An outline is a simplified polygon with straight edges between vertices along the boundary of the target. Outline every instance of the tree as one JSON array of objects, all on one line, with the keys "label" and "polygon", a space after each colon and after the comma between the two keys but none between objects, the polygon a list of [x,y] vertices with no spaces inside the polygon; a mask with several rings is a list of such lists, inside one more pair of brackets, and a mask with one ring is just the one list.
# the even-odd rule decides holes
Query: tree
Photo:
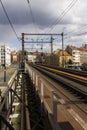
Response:
[{"label": "tree", "polygon": [[72,60],[70,58],[69,61],[66,63],[70,64],[73,64]]}]

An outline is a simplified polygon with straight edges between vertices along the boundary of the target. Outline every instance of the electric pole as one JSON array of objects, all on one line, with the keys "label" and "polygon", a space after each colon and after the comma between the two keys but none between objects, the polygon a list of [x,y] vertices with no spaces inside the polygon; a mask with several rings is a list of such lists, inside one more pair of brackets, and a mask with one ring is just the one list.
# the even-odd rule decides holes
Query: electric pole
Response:
[{"label": "electric pole", "polygon": [[51,53],[50,60],[50,64],[53,64],[53,38],[51,34]]},{"label": "electric pole", "polygon": [[64,67],[64,35],[63,31],[61,35],[62,37],[62,67]]},{"label": "electric pole", "polygon": [[21,67],[24,71],[24,33],[22,33],[22,60]]},{"label": "electric pole", "polygon": [[43,40],[42,38],[41,50],[41,61],[43,65]]}]

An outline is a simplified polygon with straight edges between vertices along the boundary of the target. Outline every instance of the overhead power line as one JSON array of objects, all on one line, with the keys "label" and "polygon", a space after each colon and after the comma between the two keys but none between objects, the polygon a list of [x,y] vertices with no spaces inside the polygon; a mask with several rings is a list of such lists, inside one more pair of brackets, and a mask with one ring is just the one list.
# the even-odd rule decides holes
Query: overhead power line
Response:
[{"label": "overhead power line", "polygon": [[18,40],[19,41],[20,41],[18,36],[13,26],[13,24],[12,24],[7,12],[1,0],[0,1],[1,5],[6,16],[11,27],[15,35]]},{"label": "overhead power line", "polygon": [[56,25],[56,24],[60,23],[63,18],[70,10],[75,4],[78,0],[75,0],[71,1],[71,2],[60,15],[52,24],[47,27],[50,28],[49,31],[49,33],[52,29],[53,31],[53,29]]},{"label": "overhead power line", "polygon": [[78,30],[75,29],[68,32],[67,31],[68,34],[73,35],[77,34],[79,32],[83,33],[81,32],[84,31],[87,29],[87,24],[85,25],[84,25],[78,28]]},{"label": "overhead power line", "polygon": [[[77,29],[79,30],[75,30],[75,29],[71,31],[70,31],[66,33],[70,35],[69,36],[64,38],[64,39],[70,41],[70,39],[70,38],[75,37],[82,36],[83,35],[87,35],[87,30],[86,32],[87,28],[87,23],[86,25],[82,25],[82,26]],[[68,39],[69,39],[69,40],[68,40]]]},{"label": "overhead power line", "polygon": [[[30,0],[27,0],[28,6],[30,10],[31,18],[32,18],[33,26],[37,25],[35,24],[35,20],[33,14],[33,12],[31,6]],[[36,28],[35,27],[35,29],[36,29]]]},{"label": "overhead power line", "polygon": [[71,9],[76,3],[78,0],[73,0],[69,6],[68,5],[68,9],[67,7],[66,9],[62,16],[58,22],[58,23],[61,22],[62,23],[63,22],[63,18]]},{"label": "overhead power line", "polygon": [[66,1],[70,2],[68,6],[66,7],[58,17],[52,24],[48,26],[48,30],[44,32],[50,33],[48,32],[51,32],[53,30],[56,25],[56,24],[60,23],[63,18],[66,14],[66,13],[70,12],[69,11],[74,5],[78,0],[72,0],[71,3],[70,0],[68,1],[68,0]]}]

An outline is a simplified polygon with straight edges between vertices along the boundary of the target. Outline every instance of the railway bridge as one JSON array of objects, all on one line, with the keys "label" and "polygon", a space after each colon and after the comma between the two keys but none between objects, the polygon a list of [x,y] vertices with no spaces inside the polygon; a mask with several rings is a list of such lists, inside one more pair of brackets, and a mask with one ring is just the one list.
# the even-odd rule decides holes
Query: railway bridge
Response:
[{"label": "railway bridge", "polygon": [[[46,72],[48,68],[44,67],[40,67],[39,65],[30,65],[27,63],[25,63],[25,69],[17,69],[11,77],[10,79],[5,85],[0,87],[0,129],[3,130],[87,130],[87,88],[85,88],[87,81],[86,75],[85,73],[83,77],[80,73],[81,76],[77,76],[73,73],[72,76],[67,72],[66,80],[63,76],[61,79],[59,72],[57,75],[57,70],[56,70],[53,75],[53,72]],[[64,75],[65,75],[64,70],[60,73]],[[53,68],[50,68],[50,71],[53,71]],[[71,81],[67,81],[71,79],[72,78],[69,77],[73,77]],[[78,79],[77,81],[75,80]]]}]

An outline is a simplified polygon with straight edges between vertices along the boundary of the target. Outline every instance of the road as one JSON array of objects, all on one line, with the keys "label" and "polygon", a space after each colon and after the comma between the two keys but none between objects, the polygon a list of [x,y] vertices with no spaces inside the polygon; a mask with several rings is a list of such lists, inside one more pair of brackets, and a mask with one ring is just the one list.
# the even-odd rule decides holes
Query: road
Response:
[{"label": "road", "polygon": [[0,85],[1,87],[3,83],[4,84],[8,82],[12,75],[18,68],[18,66],[16,65],[12,65],[6,68],[6,70],[6,82],[4,82],[4,75],[5,77],[4,73],[5,71],[2,67],[2,69],[0,69]]}]

